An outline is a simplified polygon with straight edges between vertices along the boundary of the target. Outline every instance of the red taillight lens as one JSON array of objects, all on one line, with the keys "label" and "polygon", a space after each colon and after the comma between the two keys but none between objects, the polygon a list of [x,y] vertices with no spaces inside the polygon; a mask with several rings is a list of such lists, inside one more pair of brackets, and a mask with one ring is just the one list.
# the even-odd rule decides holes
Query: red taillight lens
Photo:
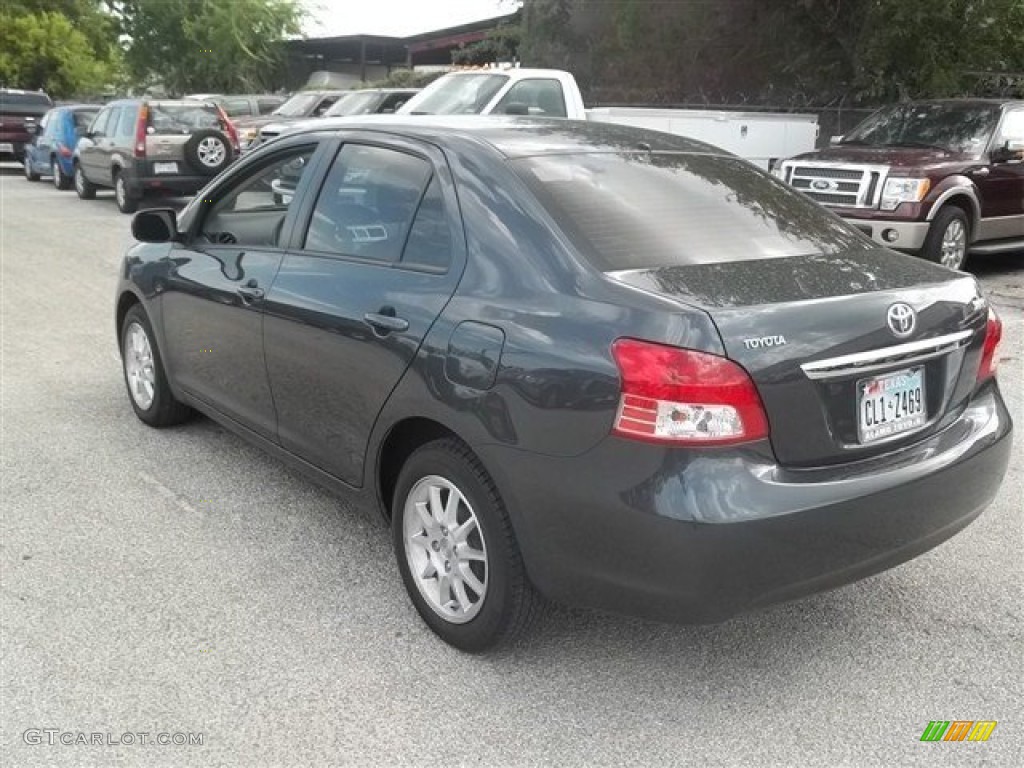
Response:
[{"label": "red taillight lens", "polygon": [[73,154],[73,150],[69,147],[65,145],[61,144],[58,147],[58,153],[63,157],[71,157]]},{"label": "red taillight lens", "polygon": [[977,378],[979,383],[987,380],[995,376],[998,363],[997,353],[999,343],[1002,337],[1002,322],[990,307],[987,323],[982,355]]},{"label": "red taillight lens", "polygon": [[137,159],[146,157],[146,145],[148,121],[148,105],[144,104],[140,106],[137,118],[135,137],[134,155]]},{"label": "red taillight lens", "polygon": [[768,421],[758,392],[748,373],[734,362],[716,355],[631,339],[619,339],[613,344],[612,351],[622,379],[622,394],[612,433],[627,438],[686,445],[717,445],[741,443],[765,438],[769,435]]},{"label": "red taillight lens", "polygon": [[215,105],[222,125],[227,133],[230,141],[235,151],[238,152],[239,148],[239,139],[236,127],[228,117],[226,113],[220,105]]}]

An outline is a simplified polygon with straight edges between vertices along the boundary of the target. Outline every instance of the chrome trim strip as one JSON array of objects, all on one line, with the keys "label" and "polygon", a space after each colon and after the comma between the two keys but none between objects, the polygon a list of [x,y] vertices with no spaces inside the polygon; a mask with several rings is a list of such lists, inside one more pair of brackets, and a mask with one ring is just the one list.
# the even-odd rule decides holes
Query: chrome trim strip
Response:
[{"label": "chrome trim strip", "polygon": [[973,335],[973,331],[967,330],[944,336],[916,341],[890,347],[805,363],[800,366],[808,378],[816,380],[870,372],[896,364],[910,364],[923,361],[949,353],[961,347]]}]

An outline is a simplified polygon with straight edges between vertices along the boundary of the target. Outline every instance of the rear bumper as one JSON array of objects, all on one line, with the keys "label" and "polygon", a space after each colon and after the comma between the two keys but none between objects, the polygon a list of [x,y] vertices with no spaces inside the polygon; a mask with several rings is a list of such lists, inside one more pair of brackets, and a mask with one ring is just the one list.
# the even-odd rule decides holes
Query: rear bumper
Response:
[{"label": "rear bumper", "polygon": [[203,188],[212,180],[213,176],[168,176],[147,176],[131,179],[128,184],[128,192],[134,196],[158,194],[183,195],[193,195]]},{"label": "rear bumper", "polygon": [[0,157],[13,157],[19,160],[24,157],[25,146],[31,140],[19,134],[17,137],[0,135]]},{"label": "rear bumper", "polygon": [[541,457],[505,447],[486,446],[477,448],[508,502],[528,572],[539,589],[554,600],[658,619],[695,623],[715,622],[753,608],[840,586],[904,562],[948,539],[976,518],[995,496],[1009,461],[1011,420],[996,386],[988,385],[954,425],[915,446],[857,464],[802,471],[783,471],[767,454],[753,450],[702,451],[699,455],[611,438],[583,456],[564,459]]}]

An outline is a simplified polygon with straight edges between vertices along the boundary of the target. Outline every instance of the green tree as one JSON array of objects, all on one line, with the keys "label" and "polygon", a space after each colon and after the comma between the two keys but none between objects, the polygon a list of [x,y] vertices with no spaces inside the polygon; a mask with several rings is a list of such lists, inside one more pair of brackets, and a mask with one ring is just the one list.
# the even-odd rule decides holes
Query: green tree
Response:
[{"label": "green tree", "polygon": [[5,9],[0,15],[0,82],[25,89],[42,89],[54,97],[69,97],[77,94],[98,93],[107,86],[115,75],[116,61],[99,56],[92,42],[67,16],[57,12],[43,12],[23,14],[11,14]]},{"label": "green tree", "polygon": [[121,20],[121,28],[126,40],[125,58],[128,69],[143,84],[160,84],[171,93],[179,94],[191,91],[257,91],[277,86],[282,78],[285,38],[299,33],[302,10],[295,0],[125,0],[111,3]]},{"label": "green tree", "polygon": [[116,79],[120,63],[120,51],[117,42],[117,26],[114,19],[106,12],[100,0],[6,0],[0,4],[0,82],[10,86],[34,89],[41,88],[54,96],[65,97],[99,92]]}]

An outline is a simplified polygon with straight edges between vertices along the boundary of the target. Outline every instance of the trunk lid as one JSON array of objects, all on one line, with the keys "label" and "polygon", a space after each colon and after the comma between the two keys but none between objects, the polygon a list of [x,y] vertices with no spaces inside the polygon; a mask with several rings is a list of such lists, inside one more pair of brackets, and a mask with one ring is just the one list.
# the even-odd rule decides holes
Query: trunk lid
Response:
[{"label": "trunk lid", "polygon": [[[987,310],[974,279],[901,254],[881,249],[857,252],[855,256],[821,255],[725,263],[665,267],[608,274],[616,280],[707,310],[719,330],[727,356],[744,367],[754,379],[768,415],[773,449],[781,463],[792,466],[812,466],[852,461],[890,451],[943,428],[959,415],[973,391],[985,332]],[[898,336],[889,323],[890,309],[898,305],[909,305],[916,323],[910,332]],[[894,321],[899,331],[907,321],[902,310]]]}]

